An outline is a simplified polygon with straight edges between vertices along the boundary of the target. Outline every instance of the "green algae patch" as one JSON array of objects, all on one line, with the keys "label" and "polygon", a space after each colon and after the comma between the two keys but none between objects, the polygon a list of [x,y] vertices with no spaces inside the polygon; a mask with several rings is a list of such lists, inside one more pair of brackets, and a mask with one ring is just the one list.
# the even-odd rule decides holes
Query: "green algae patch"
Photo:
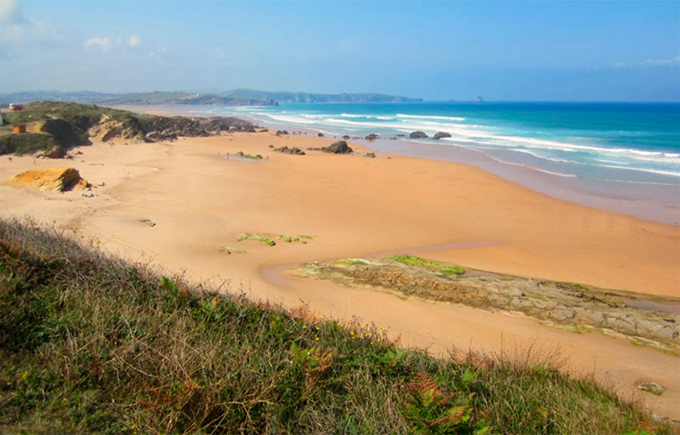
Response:
[{"label": "green algae patch", "polygon": [[236,240],[240,242],[245,240],[249,240],[261,242],[266,244],[269,246],[275,246],[276,242],[273,240],[262,235],[258,234],[244,233],[236,236]]},{"label": "green algae patch", "polygon": [[459,276],[465,274],[465,269],[459,266],[454,265],[450,263],[433,260],[415,256],[403,254],[405,255],[398,255],[387,258],[390,260],[396,261],[407,266],[424,268],[430,271],[448,276]]},{"label": "green algae patch", "polygon": [[243,254],[247,252],[246,250],[230,247],[222,246],[217,248],[219,252],[223,252],[227,254]]},{"label": "green algae patch", "polygon": [[243,151],[238,151],[240,152],[236,153],[236,156],[246,159],[255,160],[262,160],[264,156],[257,154],[258,155],[254,155],[241,152]]},{"label": "green algae patch", "polygon": [[275,246],[277,240],[287,243],[294,243],[307,244],[309,240],[314,240],[314,236],[302,235],[294,236],[281,234],[267,233],[256,234],[252,233],[243,233],[235,237],[240,242],[246,240],[258,241],[266,244],[270,246]]}]

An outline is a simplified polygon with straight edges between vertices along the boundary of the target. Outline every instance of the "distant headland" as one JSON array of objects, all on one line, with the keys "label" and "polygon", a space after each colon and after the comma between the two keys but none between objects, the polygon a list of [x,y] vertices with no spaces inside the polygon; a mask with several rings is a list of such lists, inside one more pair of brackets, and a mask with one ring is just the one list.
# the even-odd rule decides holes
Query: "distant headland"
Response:
[{"label": "distant headland", "polygon": [[248,89],[237,89],[228,91],[212,93],[164,92],[157,91],[141,93],[105,93],[85,91],[75,92],[43,91],[31,91],[0,94],[0,103],[24,103],[36,101],[50,101],[113,105],[206,105],[239,106],[275,106],[281,103],[384,103],[419,102],[423,99],[374,93],[357,93],[323,94],[300,92],[273,92]]}]

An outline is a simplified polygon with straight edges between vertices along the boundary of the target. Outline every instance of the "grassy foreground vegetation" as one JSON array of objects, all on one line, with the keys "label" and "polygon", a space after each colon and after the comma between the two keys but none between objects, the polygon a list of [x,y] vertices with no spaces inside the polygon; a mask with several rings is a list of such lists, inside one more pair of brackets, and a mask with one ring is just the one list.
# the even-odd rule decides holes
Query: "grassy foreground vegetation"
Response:
[{"label": "grassy foreground vegetation", "polygon": [[673,433],[670,427],[656,425],[637,407],[627,404],[592,381],[571,379],[557,370],[559,361],[534,349],[487,357],[468,355],[465,361],[432,358],[425,351],[399,349],[374,327],[314,318],[302,310],[294,312],[247,301],[244,297],[219,295],[199,287],[190,288],[179,279],[157,275],[147,267],[131,264],[84,247],[54,231],[27,224],[0,220],[0,433],[218,434],[241,433],[348,433],[571,434],[634,434]]}]

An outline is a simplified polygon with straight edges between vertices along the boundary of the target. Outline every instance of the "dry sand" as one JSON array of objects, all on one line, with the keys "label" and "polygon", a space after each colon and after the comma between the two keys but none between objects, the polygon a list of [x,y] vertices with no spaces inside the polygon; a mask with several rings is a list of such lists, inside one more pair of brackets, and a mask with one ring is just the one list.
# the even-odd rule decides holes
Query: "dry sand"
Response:
[{"label": "dry sand", "polygon": [[[626,341],[596,334],[577,334],[547,327],[519,315],[421,301],[286,276],[281,266],[310,261],[408,251],[470,267],[529,277],[585,283],[602,287],[680,297],[680,228],[558,201],[468,166],[396,156],[363,157],[364,148],[355,146],[356,155],[329,155],[312,151],[302,157],[273,152],[268,146],[326,146],[331,140],[307,136],[274,136],[271,132],[196,139],[182,139],[168,144],[97,144],[79,149],[83,153],[70,162],[94,186],[92,198],[84,197],[82,191],[42,194],[0,185],[0,216],[31,217],[73,232],[81,238],[134,261],[150,262],[173,272],[185,272],[188,278],[291,307],[306,305],[316,314],[349,320],[355,316],[384,328],[405,345],[427,347],[439,355],[454,349],[496,352],[534,343],[548,350],[558,349],[570,360],[569,370],[578,375],[595,374],[627,397],[640,398],[656,413],[680,420],[680,359],[649,348],[635,347]],[[65,165],[65,161],[0,157],[0,179],[4,180],[24,170]],[[243,232],[315,236],[308,244],[280,243],[273,247],[252,241],[236,242],[235,236]],[[641,381],[656,381],[668,389],[660,398],[635,389]],[[239,151],[266,156],[261,162],[232,158]],[[246,248],[247,253],[227,255],[218,247]]]}]

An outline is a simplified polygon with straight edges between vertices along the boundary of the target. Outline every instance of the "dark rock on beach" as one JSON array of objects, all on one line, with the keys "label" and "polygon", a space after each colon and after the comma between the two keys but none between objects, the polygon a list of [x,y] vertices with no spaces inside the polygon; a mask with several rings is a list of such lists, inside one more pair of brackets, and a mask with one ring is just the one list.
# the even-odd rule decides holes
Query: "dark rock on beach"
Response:
[{"label": "dark rock on beach", "polygon": [[373,141],[377,139],[378,139],[379,136],[377,134],[373,133],[371,133],[364,138],[369,141]]},{"label": "dark rock on beach", "polygon": [[413,139],[422,138],[427,138],[428,136],[427,134],[421,131],[414,131],[408,136]]},{"label": "dark rock on beach", "polygon": [[278,148],[274,148],[273,151],[274,151],[286,154],[297,155],[305,155],[306,153],[297,147],[294,147],[290,148],[286,146]]},{"label": "dark rock on beach", "polygon": [[320,148],[321,151],[334,154],[348,154],[353,153],[353,148],[349,147],[346,141],[342,140],[334,143],[327,147]]},{"label": "dark rock on beach", "polygon": [[433,135],[434,139],[448,138],[452,137],[450,136],[452,135],[446,132],[437,132],[434,136]]}]

